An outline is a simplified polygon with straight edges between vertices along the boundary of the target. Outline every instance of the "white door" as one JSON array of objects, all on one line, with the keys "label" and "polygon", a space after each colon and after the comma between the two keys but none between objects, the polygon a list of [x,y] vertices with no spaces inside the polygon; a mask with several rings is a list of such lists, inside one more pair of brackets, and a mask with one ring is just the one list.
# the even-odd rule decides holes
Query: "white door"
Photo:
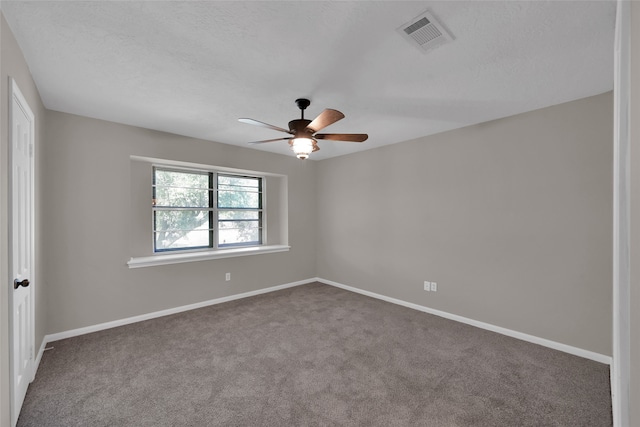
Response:
[{"label": "white door", "polygon": [[34,257],[34,116],[13,79],[11,79],[10,136],[11,147],[11,224],[10,235],[11,243],[10,262],[13,282],[10,286],[11,298],[11,386],[12,400],[11,417],[12,427],[16,424],[28,386],[34,377],[34,297],[34,271],[33,267]]}]

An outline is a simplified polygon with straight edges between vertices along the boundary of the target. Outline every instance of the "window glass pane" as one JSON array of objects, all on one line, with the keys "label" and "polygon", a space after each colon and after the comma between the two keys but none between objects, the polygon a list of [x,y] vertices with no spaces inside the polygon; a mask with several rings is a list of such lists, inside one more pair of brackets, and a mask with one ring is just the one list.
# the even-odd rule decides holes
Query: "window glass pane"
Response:
[{"label": "window glass pane", "polygon": [[257,191],[259,188],[259,178],[246,177],[242,177],[223,175],[218,175],[218,187],[221,189],[241,189],[237,187],[242,187],[246,190],[250,190]]},{"label": "window glass pane", "polygon": [[235,210],[222,210],[218,212],[218,220],[243,220],[260,219],[260,211]]},{"label": "window glass pane", "polygon": [[208,215],[209,211],[205,210],[157,210],[155,213],[155,231],[162,230],[162,231],[171,230],[190,230],[206,226],[208,230]]},{"label": "window glass pane", "polygon": [[260,200],[259,193],[254,192],[236,191],[218,191],[218,207],[223,208],[241,208],[260,209]]},{"label": "window glass pane", "polygon": [[177,239],[167,238],[167,234],[163,232],[156,232],[155,237],[156,251],[179,249],[184,249],[204,247],[210,247],[209,232],[208,230],[197,229],[199,230],[192,230],[187,232]]},{"label": "window glass pane", "polygon": [[209,246],[209,211],[201,210],[158,210],[154,212],[154,231],[156,246],[156,250],[160,250],[169,248],[195,246]]},{"label": "window glass pane", "polygon": [[230,229],[247,230],[253,228],[260,228],[257,220],[254,221],[219,221],[219,229]]},{"label": "window glass pane", "polygon": [[223,208],[234,208],[257,209],[261,209],[261,197],[260,193],[261,187],[261,179],[252,177],[231,176],[219,174],[217,180],[217,189],[218,207]]},{"label": "window glass pane", "polygon": [[166,187],[158,187],[157,185],[155,193],[155,206],[162,207],[167,207],[171,206],[176,207],[209,207],[209,191],[205,189],[186,188]]},{"label": "window glass pane", "polygon": [[206,172],[188,172],[167,170],[156,168],[155,171],[155,186],[167,186],[180,187],[205,189],[209,188],[209,174]]},{"label": "window glass pane", "polygon": [[260,225],[258,220],[252,221],[238,221],[224,220],[218,222],[219,236],[218,241],[218,245],[222,247],[223,246],[245,244],[260,244]]}]

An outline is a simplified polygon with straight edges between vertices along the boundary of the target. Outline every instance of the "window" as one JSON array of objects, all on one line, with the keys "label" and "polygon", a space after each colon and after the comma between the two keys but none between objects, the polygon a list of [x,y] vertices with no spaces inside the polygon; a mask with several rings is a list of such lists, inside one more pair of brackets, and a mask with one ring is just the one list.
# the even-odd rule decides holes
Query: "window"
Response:
[{"label": "window", "polygon": [[256,246],[263,244],[263,177],[238,175],[206,171],[153,167],[153,218],[154,252],[202,249],[213,249],[243,246]]},{"label": "window", "polygon": [[[249,256],[257,256],[289,251],[288,209],[288,175],[265,171],[242,169],[179,160],[137,156],[131,155],[130,159],[131,193],[129,238],[131,257],[127,263],[130,268],[136,268]],[[154,200],[151,208],[149,201],[150,196]]]}]

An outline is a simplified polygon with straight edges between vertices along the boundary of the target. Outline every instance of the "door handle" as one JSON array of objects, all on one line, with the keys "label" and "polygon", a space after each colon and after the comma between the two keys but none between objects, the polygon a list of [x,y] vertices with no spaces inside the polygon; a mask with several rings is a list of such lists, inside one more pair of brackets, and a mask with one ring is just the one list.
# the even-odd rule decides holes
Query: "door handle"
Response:
[{"label": "door handle", "polygon": [[30,283],[28,279],[25,279],[21,281],[18,281],[18,279],[15,279],[14,282],[14,289],[18,289],[20,286],[24,287],[28,287]]}]

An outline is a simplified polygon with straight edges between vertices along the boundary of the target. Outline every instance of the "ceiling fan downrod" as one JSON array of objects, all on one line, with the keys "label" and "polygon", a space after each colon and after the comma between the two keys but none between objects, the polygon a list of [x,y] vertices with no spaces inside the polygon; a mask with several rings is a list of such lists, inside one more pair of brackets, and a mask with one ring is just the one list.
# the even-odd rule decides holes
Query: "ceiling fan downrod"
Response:
[{"label": "ceiling fan downrod", "polygon": [[296,99],[295,103],[296,103],[298,107],[301,111],[301,119],[305,120],[304,119],[304,111],[310,104],[310,100],[305,98],[298,98],[300,99]]}]

